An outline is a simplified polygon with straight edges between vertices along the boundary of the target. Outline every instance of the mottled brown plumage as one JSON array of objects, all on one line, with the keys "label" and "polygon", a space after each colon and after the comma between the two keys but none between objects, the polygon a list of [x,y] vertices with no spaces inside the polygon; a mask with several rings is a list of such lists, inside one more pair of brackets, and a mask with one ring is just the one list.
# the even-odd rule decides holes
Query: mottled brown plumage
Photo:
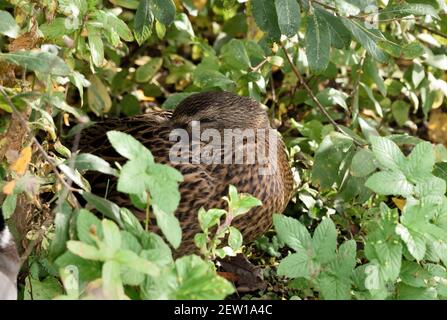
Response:
[{"label": "mottled brown plumage", "polygon": [[[191,120],[200,121],[201,131],[212,128],[223,134],[225,129],[271,129],[267,115],[258,102],[226,92],[197,93],[184,100],[173,113],[167,112],[154,112],[130,118],[110,119],[97,123],[84,131],[80,143],[81,151],[95,154],[112,163],[116,161],[122,164],[126,161],[112,149],[106,137],[106,131],[116,130],[128,133],[144,144],[153,154],[157,162],[172,165],[184,175],[184,181],[180,185],[181,200],[176,212],[183,231],[183,239],[181,248],[177,250],[177,254],[194,251],[193,237],[200,229],[197,218],[198,208],[226,208],[226,202],[221,198],[227,194],[229,184],[235,185],[238,191],[251,194],[263,201],[263,206],[255,208],[248,213],[235,219],[233,223],[243,234],[245,242],[251,241],[266,231],[272,225],[272,213],[281,213],[285,208],[292,194],[292,176],[282,141],[277,133],[274,138],[277,143],[276,160],[270,156],[267,164],[259,163],[257,157],[255,163],[248,164],[178,163],[170,163],[169,152],[176,141],[170,141],[169,136],[173,129],[182,128],[191,133]],[[131,207],[128,197],[115,191],[114,181],[104,175],[96,175],[89,178],[94,193],[102,196],[106,194],[106,187],[108,183],[107,198],[122,206]],[[265,147],[267,154],[271,144],[267,137],[256,136],[256,145]],[[237,149],[247,152],[247,140],[237,143]],[[261,167],[272,169],[271,175],[261,175],[259,171]],[[234,159],[234,153],[222,152],[221,159]],[[133,207],[133,211],[138,216],[145,215]],[[206,147],[207,143],[200,141],[201,146]],[[249,156],[244,153],[244,161]]]}]

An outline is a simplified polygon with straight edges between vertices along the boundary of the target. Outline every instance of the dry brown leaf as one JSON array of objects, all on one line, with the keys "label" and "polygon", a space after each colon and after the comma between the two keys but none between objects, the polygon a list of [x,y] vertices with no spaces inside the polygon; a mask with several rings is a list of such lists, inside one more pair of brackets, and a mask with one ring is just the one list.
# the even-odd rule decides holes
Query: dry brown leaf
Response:
[{"label": "dry brown leaf", "polygon": [[392,200],[395,205],[402,211],[405,206],[406,202],[406,200],[405,199],[395,198],[397,197],[392,197]]},{"label": "dry brown leaf", "polygon": [[431,111],[428,126],[428,132],[429,138],[432,142],[437,143],[441,143],[447,146],[447,113],[444,113],[439,110],[436,110],[432,112]]},{"label": "dry brown leaf", "polygon": [[3,190],[2,190],[4,194],[9,195],[13,193],[14,188],[16,184],[16,182],[15,180],[11,180],[13,181],[9,181],[5,186],[4,184]]},{"label": "dry brown leaf", "polygon": [[29,163],[31,161],[31,157],[32,153],[31,146],[28,146],[23,149],[22,150],[18,159],[11,165],[11,169],[15,172],[20,175],[22,175],[25,173]]}]

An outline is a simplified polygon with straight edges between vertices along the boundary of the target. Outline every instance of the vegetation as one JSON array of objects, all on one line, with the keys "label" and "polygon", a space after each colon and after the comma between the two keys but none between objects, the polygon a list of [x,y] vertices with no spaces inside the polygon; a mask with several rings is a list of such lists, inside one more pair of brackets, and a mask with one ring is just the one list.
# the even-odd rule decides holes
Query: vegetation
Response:
[{"label": "vegetation", "polygon": [[[0,186],[3,212],[22,247],[23,268],[19,277],[20,299],[76,299],[80,298],[145,299],[225,299],[235,292],[234,284],[220,275],[216,258],[243,252],[253,264],[261,266],[267,287],[238,297],[250,299],[447,299],[447,148],[446,122],[447,72],[447,3],[443,0],[74,0],[0,0]],[[252,244],[243,247],[241,233],[231,225],[232,218],[262,204],[256,199],[230,187],[228,212],[219,208],[198,212],[202,232],[194,237],[201,254],[172,258],[171,248],[181,244],[181,230],[174,213],[179,201],[178,185],[183,176],[170,166],[156,163],[150,151],[131,136],[112,130],[107,136],[115,150],[129,160],[121,167],[93,155],[75,153],[79,132],[93,121],[106,117],[131,116],[144,113],[148,109],[172,109],[190,93],[222,89],[251,97],[266,105],[272,124],[284,137],[295,177],[296,192],[284,215],[274,215],[274,228]],[[146,225],[141,225],[131,211],[95,194],[83,175],[88,171],[97,171],[118,177],[118,190],[132,199],[133,206],[147,210]],[[163,236],[146,231],[150,215],[154,215]],[[69,149],[68,140],[74,140],[74,149]]]}]

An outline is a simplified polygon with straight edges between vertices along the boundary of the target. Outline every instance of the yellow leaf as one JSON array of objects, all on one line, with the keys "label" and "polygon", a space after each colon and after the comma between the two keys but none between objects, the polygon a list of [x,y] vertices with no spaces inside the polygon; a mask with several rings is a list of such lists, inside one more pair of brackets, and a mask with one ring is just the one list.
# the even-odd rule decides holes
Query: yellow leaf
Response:
[{"label": "yellow leaf", "polygon": [[392,200],[395,205],[402,211],[406,203],[406,200],[405,199],[395,198],[397,197],[392,197]]},{"label": "yellow leaf", "polygon": [[7,195],[9,195],[13,193],[14,188],[16,184],[16,181],[12,180],[13,181],[9,181],[6,185],[4,185],[3,189],[3,193]]},{"label": "yellow leaf", "polygon": [[30,161],[31,161],[31,156],[32,152],[31,150],[31,146],[30,146],[23,148],[18,159],[11,165],[11,169],[15,172],[20,175],[24,174]]}]

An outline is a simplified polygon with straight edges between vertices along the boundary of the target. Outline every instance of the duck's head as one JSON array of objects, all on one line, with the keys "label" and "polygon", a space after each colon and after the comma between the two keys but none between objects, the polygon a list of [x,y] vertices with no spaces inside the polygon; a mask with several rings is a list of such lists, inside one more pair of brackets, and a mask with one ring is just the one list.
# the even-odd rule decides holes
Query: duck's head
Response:
[{"label": "duck's head", "polygon": [[205,92],[192,95],[182,101],[175,110],[171,119],[175,127],[190,128],[192,121],[199,121],[201,130],[210,128],[219,130],[228,129],[266,129],[270,128],[268,117],[265,110],[262,108],[261,104],[254,100],[247,97],[242,97],[229,92]]}]

